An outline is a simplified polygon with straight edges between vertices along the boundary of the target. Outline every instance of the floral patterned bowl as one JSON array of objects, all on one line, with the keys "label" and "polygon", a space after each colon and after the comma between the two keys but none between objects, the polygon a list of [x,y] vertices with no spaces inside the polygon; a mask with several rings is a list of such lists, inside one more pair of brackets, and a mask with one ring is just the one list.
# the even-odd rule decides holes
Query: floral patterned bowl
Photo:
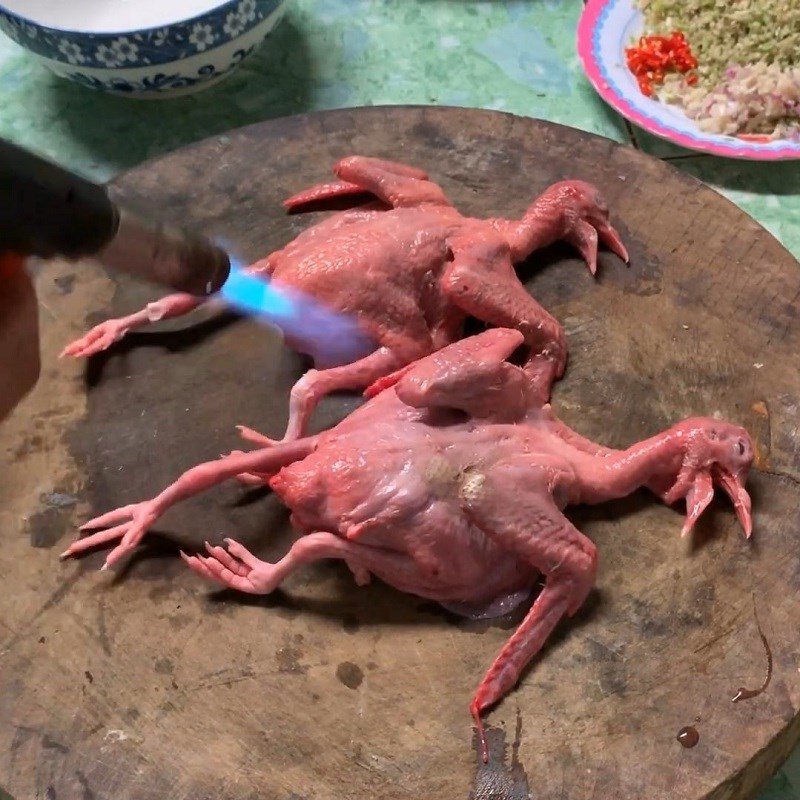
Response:
[{"label": "floral patterned bowl", "polygon": [[0,5],[0,29],[22,46],[34,54],[53,72],[88,87],[128,96],[159,97],[189,93],[210,85],[232,72],[244,58],[254,51],[281,18],[286,4],[285,0],[138,0],[132,3],[104,0],[1,0]]}]

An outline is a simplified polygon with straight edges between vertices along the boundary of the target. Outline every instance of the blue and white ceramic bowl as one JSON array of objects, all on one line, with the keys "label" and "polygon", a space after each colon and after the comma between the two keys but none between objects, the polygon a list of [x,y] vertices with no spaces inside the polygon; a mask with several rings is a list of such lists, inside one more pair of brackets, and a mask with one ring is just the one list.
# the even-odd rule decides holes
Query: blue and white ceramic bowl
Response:
[{"label": "blue and white ceramic bowl", "polygon": [[152,97],[189,93],[208,86],[232,72],[244,58],[254,51],[282,16],[287,0],[93,0],[0,0],[0,29],[36,56],[53,72],[89,87],[127,96]]}]

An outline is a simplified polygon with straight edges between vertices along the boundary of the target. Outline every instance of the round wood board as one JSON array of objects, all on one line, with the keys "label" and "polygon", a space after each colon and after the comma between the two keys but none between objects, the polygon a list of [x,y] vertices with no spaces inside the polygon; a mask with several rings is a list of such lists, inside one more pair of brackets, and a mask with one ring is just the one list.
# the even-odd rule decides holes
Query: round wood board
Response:
[{"label": "round wood board", "polygon": [[[57,350],[97,319],[132,311],[156,295],[147,287],[110,279],[90,265],[50,264],[39,272],[44,369],[41,383],[0,433],[8,462],[0,489],[4,545],[0,553],[0,782],[19,800],[284,800],[523,799],[529,790],[537,800],[746,798],[773,772],[799,737],[800,494],[798,264],[770,235],[721,196],[659,161],[595,136],[549,123],[478,110],[380,107],[322,113],[266,122],[188,147],[124,175],[117,184],[130,197],[236,244],[246,259],[261,258],[319,218],[319,214],[285,216],[280,199],[327,177],[335,160],[351,152],[386,157],[425,167],[464,211],[480,216],[518,214],[549,183],[572,176],[601,186],[632,257],[630,268],[605,253],[595,281],[569,248],[559,246],[535,255],[522,269],[531,292],[566,326],[571,364],[553,399],[559,414],[584,435],[622,447],[691,414],[718,415],[748,427],[758,444],[759,466],[751,478],[756,530],[751,544],[742,538],[727,500],[714,503],[689,544],[679,538],[682,516],[645,494],[570,515],[598,545],[601,563],[597,588],[578,617],[564,623],[511,695],[490,716],[492,761],[479,767],[467,705],[480,677],[510,633],[510,624],[467,624],[381,584],[358,589],[341,563],[310,566],[266,599],[211,591],[176,559],[176,541],[188,547],[233,534],[273,561],[292,541],[285,512],[272,496],[230,484],[176,507],[121,575],[98,573],[101,554],[61,565],[56,557],[88,515],[151,496],[186,468],[237,446],[234,424],[245,423],[274,435],[284,430],[289,389],[303,363],[262,326],[205,312],[132,336],[88,365],[56,361]],[[773,681],[761,697],[732,705],[735,689],[762,683],[767,663],[754,618],[754,600],[775,660]],[[314,419],[318,429],[331,424],[359,401],[345,396],[326,401]],[[684,750],[675,738],[683,725],[695,725],[701,742]]]}]

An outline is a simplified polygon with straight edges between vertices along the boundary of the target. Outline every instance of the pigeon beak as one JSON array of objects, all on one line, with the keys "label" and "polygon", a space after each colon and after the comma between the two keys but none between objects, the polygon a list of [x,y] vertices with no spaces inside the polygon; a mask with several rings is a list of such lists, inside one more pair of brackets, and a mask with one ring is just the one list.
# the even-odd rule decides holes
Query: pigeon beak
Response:
[{"label": "pigeon beak", "polygon": [[730,473],[717,467],[715,478],[721,487],[732,501],[735,512],[746,537],[750,538],[752,531],[751,498],[745,488],[741,477],[737,474]]},{"label": "pigeon beak", "polygon": [[625,263],[629,265],[630,259],[627,250],[621,238],[617,232],[611,225],[605,224],[599,228],[599,236],[602,242]]},{"label": "pigeon beak", "polygon": [[682,538],[688,536],[698,520],[713,498],[714,494],[714,488],[710,473],[706,471],[697,472],[693,483],[686,494],[686,520],[681,533]]}]

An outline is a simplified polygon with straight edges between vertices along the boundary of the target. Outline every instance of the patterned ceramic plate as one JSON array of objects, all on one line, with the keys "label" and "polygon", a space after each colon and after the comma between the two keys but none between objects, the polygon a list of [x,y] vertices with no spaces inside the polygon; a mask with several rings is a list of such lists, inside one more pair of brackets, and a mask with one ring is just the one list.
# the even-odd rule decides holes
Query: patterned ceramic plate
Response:
[{"label": "patterned ceramic plate", "polygon": [[578,26],[578,52],[587,76],[603,99],[621,114],[650,133],[684,147],[721,156],[754,160],[773,160],[800,159],[800,142],[777,140],[767,143],[745,142],[734,137],[703,132],[677,108],[646,97],[640,91],[635,79],[625,64],[624,48],[643,31],[643,17],[631,0],[588,0]]}]

